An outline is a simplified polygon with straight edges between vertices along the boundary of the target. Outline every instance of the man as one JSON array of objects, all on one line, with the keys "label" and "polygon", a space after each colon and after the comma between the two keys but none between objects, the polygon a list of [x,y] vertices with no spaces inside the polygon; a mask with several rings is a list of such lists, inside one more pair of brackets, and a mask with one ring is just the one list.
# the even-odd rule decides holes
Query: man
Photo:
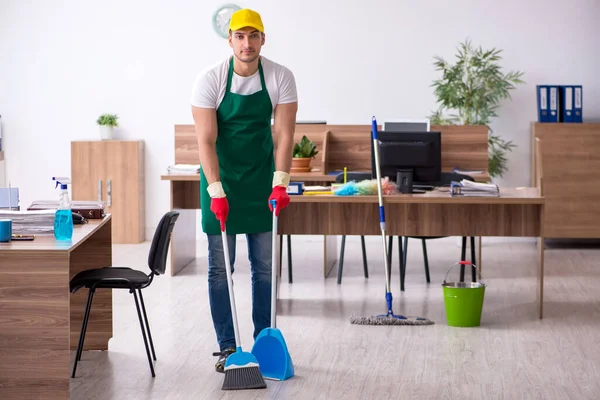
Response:
[{"label": "man", "polygon": [[276,214],[290,203],[286,190],[289,182],[297,108],[297,96],[294,76],[289,69],[260,55],[261,49],[265,42],[265,33],[260,15],[252,10],[244,9],[233,13],[230,23],[229,44],[233,51],[233,56],[200,74],[194,85],[192,100],[192,111],[198,140],[201,169],[201,195],[202,227],[208,238],[208,283],[211,312],[220,352],[213,354],[219,357],[215,367],[218,372],[223,372],[226,359],[236,348],[229,298],[221,233],[226,228],[232,269],[235,258],[235,234],[246,234],[252,278],[252,314],[255,338],[262,329],[270,326],[272,228],[272,208],[269,200],[276,200]]}]

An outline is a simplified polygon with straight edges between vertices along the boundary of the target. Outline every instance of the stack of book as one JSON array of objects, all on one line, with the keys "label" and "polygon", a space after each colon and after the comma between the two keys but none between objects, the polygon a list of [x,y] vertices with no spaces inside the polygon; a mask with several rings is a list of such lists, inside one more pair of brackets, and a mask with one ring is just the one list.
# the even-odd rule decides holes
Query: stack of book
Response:
[{"label": "stack of book", "polygon": [[31,234],[54,233],[54,221],[56,210],[15,211],[4,210],[0,210],[0,219],[8,219],[12,220],[12,233],[19,234]]},{"label": "stack of book", "polygon": [[499,197],[499,189],[497,185],[488,183],[479,183],[464,179],[459,182],[451,182],[451,190],[450,192],[452,196],[479,197]]},{"label": "stack of book", "polygon": [[188,174],[192,175],[201,173],[200,172],[200,165],[186,164],[174,164],[176,165],[172,165],[167,168],[168,174]]}]

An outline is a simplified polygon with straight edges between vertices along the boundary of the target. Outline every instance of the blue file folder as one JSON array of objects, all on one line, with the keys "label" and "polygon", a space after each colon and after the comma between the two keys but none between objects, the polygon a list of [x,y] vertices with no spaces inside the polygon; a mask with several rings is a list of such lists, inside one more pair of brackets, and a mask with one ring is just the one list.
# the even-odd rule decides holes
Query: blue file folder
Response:
[{"label": "blue file folder", "polygon": [[544,123],[554,123],[559,121],[559,109],[558,111],[559,99],[558,86],[554,85],[536,85],[537,95],[537,99],[538,121]]},{"label": "blue file folder", "polygon": [[582,123],[583,121],[582,106],[582,86],[580,85],[574,85],[573,88],[574,102],[573,100],[574,108],[573,122],[578,123]]},{"label": "blue file folder", "polygon": [[568,85],[561,85],[559,88],[559,101],[560,109],[559,118],[559,122],[566,123],[571,123],[573,116],[573,87]]},{"label": "blue file folder", "polygon": [[568,123],[573,123],[582,122],[582,89],[581,85],[560,85],[560,113],[559,122]]}]

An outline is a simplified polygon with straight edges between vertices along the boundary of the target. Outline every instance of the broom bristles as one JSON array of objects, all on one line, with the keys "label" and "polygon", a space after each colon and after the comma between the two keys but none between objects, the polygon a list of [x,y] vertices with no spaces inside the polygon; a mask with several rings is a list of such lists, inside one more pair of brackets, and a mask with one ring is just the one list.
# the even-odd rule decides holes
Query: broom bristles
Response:
[{"label": "broom bristles", "polygon": [[251,366],[236,366],[225,370],[225,376],[222,388],[222,390],[232,390],[255,389],[267,388],[266,383],[262,375],[258,366],[249,365]]},{"label": "broom bristles", "polygon": [[360,317],[351,317],[349,321],[353,324],[364,325],[432,325],[435,323],[427,318],[417,317],[393,317],[385,315],[380,316]]}]

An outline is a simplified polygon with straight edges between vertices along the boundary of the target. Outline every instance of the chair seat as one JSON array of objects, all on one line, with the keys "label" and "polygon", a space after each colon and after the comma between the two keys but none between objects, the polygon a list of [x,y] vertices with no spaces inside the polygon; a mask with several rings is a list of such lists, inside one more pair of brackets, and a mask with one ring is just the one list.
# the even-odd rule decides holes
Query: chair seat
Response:
[{"label": "chair seat", "polygon": [[409,238],[420,239],[436,239],[445,238],[448,236],[408,236]]},{"label": "chair seat", "polygon": [[98,288],[130,288],[129,281],[133,284],[136,289],[149,283],[149,277],[141,271],[132,269],[127,267],[106,267],[104,268],[92,269],[83,271],[75,275],[70,282],[70,289],[72,292],[84,287],[89,288],[99,282],[96,286]]}]

